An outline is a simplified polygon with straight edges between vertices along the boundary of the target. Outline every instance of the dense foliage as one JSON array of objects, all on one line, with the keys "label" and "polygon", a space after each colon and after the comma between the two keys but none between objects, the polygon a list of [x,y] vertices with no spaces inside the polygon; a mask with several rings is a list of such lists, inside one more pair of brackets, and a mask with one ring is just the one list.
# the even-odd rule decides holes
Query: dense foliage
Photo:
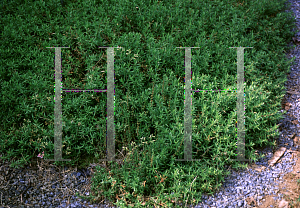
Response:
[{"label": "dense foliage", "polygon": [[[231,165],[235,168],[245,168],[246,164],[239,161],[233,162],[228,160],[236,158],[236,113],[237,49],[228,47],[254,47],[244,49],[245,83],[245,157],[254,160],[263,156],[253,154],[256,148],[274,144],[275,139],[278,135],[277,122],[282,116],[280,103],[285,93],[284,83],[291,64],[285,57],[286,45],[294,35],[291,28],[296,26],[290,13],[284,12],[284,1],[275,0],[213,0],[193,1],[171,0],[163,1],[141,0],[96,0],[92,1],[64,0],[62,6],[59,0],[21,1],[16,0],[3,3],[1,8],[0,81],[1,96],[0,115],[2,119],[0,126],[0,153],[4,154],[3,159],[13,161],[13,166],[22,166],[43,151],[46,159],[54,159],[54,50],[45,47],[71,47],[62,51],[62,81],[64,89],[106,89],[107,50],[98,46],[123,47],[114,50],[115,90],[115,147],[118,159],[123,148],[127,154],[121,166],[114,162],[108,162],[109,170],[99,168],[93,179],[93,192],[92,201],[98,201],[104,196],[119,206],[127,207],[133,205],[137,207],[152,204],[169,207],[176,201],[196,203],[204,192],[212,193],[219,188],[226,175],[224,165]],[[85,168],[89,163],[106,158],[106,92],[62,92],[63,158],[72,162],[53,162],[57,165],[78,165]],[[184,158],[184,118],[185,50],[175,47],[201,47],[192,49],[192,89],[227,89],[219,92],[201,91],[192,93],[193,136],[193,158],[201,161],[174,161]]]}]

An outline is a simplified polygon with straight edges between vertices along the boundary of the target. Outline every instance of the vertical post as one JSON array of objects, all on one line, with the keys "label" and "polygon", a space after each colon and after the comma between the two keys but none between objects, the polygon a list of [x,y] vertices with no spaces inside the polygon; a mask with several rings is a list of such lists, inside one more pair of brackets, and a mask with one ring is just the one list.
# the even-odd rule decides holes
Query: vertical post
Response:
[{"label": "vertical post", "polygon": [[201,161],[198,159],[192,159],[192,109],[191,111],[192,101],[191,76],[192,72],[191,67],[191,48],[201,48],[199,47],[175,47],[178,48],[185,48],[185,82],[184,111],[184,159],[176,159],[176,161]]},{"label": "vertical post", "polygon": [[[114,104],[115,92],[114,71],[114,47],[98,47],[101,48],[107,48],[107,61],[108,59],[107,66],[107,136],[107,141],[106,139],[107,145],[107,159],[101,159],[98,161],[123,161],[120,159],[116,160],[115,157],[115,134],[114,113]],[[121,47],[116,47],[119,48],[123,48]]]},{"label": "vertical post", "polygon": [[71,161],[71,159],[63,159],[62,156],[62,117],[61,94],[62,90],[61,79],[62,78],[61,71],[61,48],[71,48],[69,47],[45,47],[48,48],[55,48],[55,86],[54,90],[55,92],[55,96],[54,101],[55,99],[54,118],[54,159],[44,159],[47,161]]},{"label": "vertical post", "polygon": [[192,161],[192,112],[191,108],[192,106],[192,102],[191,93],[192,95],[191,88],[191,48],[185,48],[185,91],[184,112],[184,116],[185,114],[184,121],[184,159],[188,161]]},{"label": "vertical post", "polygon": [[108,61],[107,70],[107,152],[108,150],[107,159],[111,162],[115,156],[115,135],[114,114],[114,100],[115,94],[114,73],[114,48],[110,47],[108,48],[107,49],[107,57]]},{"label": "vertical post", "polygon": [[245,97],[244,90],[244,48],[254,48],[252,47],[229,47],[232,48],[237,48],[237,106],[237,155],[237,159],[231,159],[231,161],[252,161],[249,159],[245,159],[245,118],[244,114],[245,110],[244,95]]}]

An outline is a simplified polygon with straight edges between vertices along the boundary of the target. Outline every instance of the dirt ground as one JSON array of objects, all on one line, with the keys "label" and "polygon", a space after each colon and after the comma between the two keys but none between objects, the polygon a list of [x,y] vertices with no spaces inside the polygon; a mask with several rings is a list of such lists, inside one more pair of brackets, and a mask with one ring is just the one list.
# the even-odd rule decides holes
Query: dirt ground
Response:
[{"label": "dirt ground", "polygon": [[[300,185],[300,148],[296,151],[288,150],[282,146],[276,150],[272,158],[268,162],[269,165],[273,165],[281,162],[280,157],[287,151],[293,152],[291,159],[296,158],[296,163],[293,167],[293,171],[284,175],[282,182],[277,181],[278,185],[278,189],[277,195],[272,195],[264,196],[260,201],[261,205],[257,205],[256,200],[249,196],[246,200],[248,207],[268,208],[272,206],[274,208],[300,208],[300,195],[299,191]],[[296,137],[296,132],[291,137],[294,143],[294,146],[300,145],[300,137]],[[265,167],[258,166],[253,163],[248,167],[259,171],[263,171]],[[291,103],[284,102],[283,106],[282,106],[284,110],[289,110]],[[273,197],[278,196],[278,194],[283,194],[282,200],[274,200]],[[295,120],[291,122],[298,122]]]},{"label": "dirt ground", "polygon": [[[277,195],[272,195],[264,196],[260,201],[261,205],[258,205],[256,201],[253,197],[249,197],[245,200],[249,206],[247,207],[268,208],[270,208],[272,204],[274,208],[300,208],[300,200],[298,201],[300,194],[299,195],[300,181],[300,151],[295,151],[287,150],[283,147],[280,147],[275,153],[272,159],[269,160],[269,164],[273,162],[274,163],[280,163],[280,157],[287,151],[292,151],[292,157],[297,159],[296,163],[293,167],[293,171],[283,176],[283,181],[281,182],[277,181],[278,185],[278,190]],[[261,167],[254,164],[248,167],[250,167],[259,171],[263,171],[265,167],[261,168]],[[278,196],[278,194],[283,194],[282,200],[274,200],[273,197]],[[300,137],[294,137],[294,141],[296,140],[300,142]],[[299,180],[299,183],[296,181]]]}]

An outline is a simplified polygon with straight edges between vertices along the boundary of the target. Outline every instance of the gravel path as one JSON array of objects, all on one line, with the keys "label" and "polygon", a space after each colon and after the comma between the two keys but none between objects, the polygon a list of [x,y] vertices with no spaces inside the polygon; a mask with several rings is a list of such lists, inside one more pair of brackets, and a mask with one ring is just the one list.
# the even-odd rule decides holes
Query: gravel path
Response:
[{"label": "gravel path", "polygon": [[[277,142],[279,150],[282,155],[280,160],[272,166],[267,163],[274,156],[271,147],[257,152],[266,154],[267,157],[251,165],[252,168],[236,171],[229,168],[231,175],[225,178],[225,181],[220,190],[212,196],[203,195],[203,202],[194,207],[199,207],[203,208],[210,207],[226,208],[235,207],[251,207],[255,206],[264,207],[273,207],[265,205],[270,200],[265,200],[267,195],[274,195],[275,204],[280,204],[283,199],[283,195],[278,192],[278,185],[287,182],[283,180],[284,175],[292,171],[297,160],[293,155],[298,148],[295,138],[299,135],[299,108],[300,94],[295,94],[287,93],[285,98],[288,105],[285,106],[288,110],[287,116],[281,122],[281,135]],[[42,159],[37,159],[37,164],[18,169],[9,168],[9,164],[0,160],[0,207],[57,207],[61,208],[65,207],[115,207],[110,205],[106,202],[90,205],[79,198],[74,196],[74,191],[78,191],[82,194],[89,195],[90,180],[92,176],[94,165],[91,164],[89,168],[85,170],[77,170],[77,168],[68,168],[60,169],[52,164],[41,165]],[[299,46],[287,57],[293,56],[297,57],[295,65],[292,67],[290,75],[286,84],[287,91],[295,91],[299,92],[298,83],[300,72],[299,66],[300,48]],[[297,19],[300,18],[300,1],[294,0],[289,1],[293,3],[291,9],[295,14]],[[186,207],[193,207],[189,205]]]}]

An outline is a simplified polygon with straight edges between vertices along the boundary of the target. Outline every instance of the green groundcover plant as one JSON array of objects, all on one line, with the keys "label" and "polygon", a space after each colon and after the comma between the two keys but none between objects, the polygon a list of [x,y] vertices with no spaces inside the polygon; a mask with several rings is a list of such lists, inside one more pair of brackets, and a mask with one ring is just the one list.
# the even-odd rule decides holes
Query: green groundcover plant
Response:
[{"label": "green groundcover plant", "polygon": [[[141,0],[84,0],[64,0],[62,5],[59,0],[19,1],[3,1],[1,8],[0,80],[1,94],[0,116],[2,120],[0,127],[0,152],[3,160],[11,160],[11,167],[22,167],[42,152],[45,159],[54,159],[54,50],[45,47],[71,47],[62,51],[62,83],[64,89],[107,89],[107,50],[98,46],[121,47],[114,50],[115,95],[115,150],[118,160],[124,152],[123,163],[107,162],[107,169],[99,168],[92,179],[92,193],[88,200],[96,202],[106,198],[116,205],[123,207],[147,207],[151,205],[166,207],[175,206],[174,202],[198,203],[203,193],[213,194],[221,185],[228,173],[223,166],[230,165],[234,168],[247,168],[247,163],[229,160],[236,159],[236,126],[237,118],[236,107],[237,95],[233,90],[237,88],[237,50],[228,47],[254,47],[244,49],[245,87],[245,158],[256,161],[265,155],[254,155],[255,149],[270,145],[274,147],[279,134],[277,123],[285,112],[280,113],[281,101],[285,93],[284,84],[292,62],[286,59],[287,44],[296,33],[290,30],[296,25],[291,13],[285,13],[284,0],[214,0],[192,1],[173,0],[163,1]],[[53,164],[85,167],[99,159],[106,159],[106,92],[62,92],[63,147],[61,156],[71,162],[57,161]],[[174,161],[184,158],[184,59],[185,51],[175,47],[201,47],[192,49],[192,89],[228,89],[220,92],[192,92],[192,157],[201,161]]]}]

